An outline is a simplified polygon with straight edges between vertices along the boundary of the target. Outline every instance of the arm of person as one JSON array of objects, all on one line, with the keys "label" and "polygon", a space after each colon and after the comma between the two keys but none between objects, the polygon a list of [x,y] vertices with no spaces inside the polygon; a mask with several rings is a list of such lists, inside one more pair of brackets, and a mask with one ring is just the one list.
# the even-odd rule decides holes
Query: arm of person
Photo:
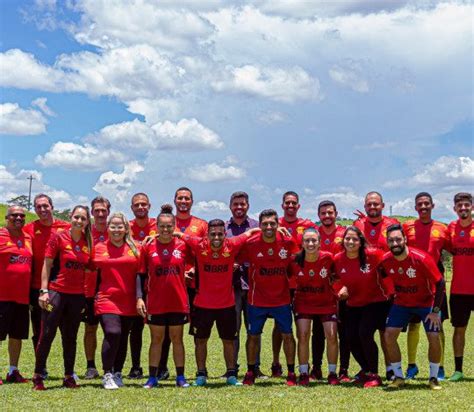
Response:
[{"label": "arm of person", "polygon": [[41,282],[40,295],[38,299],[38,303],[41,308],[45,310],[49,302],[49,296],[48,289],[49,279],[54,260],[52,258],[46,257],[44,261],[43,267],[41,275]]},{"label": "arm of person", "polygon": [[146,274],[142,273],[137,273],[136,278],[136,303],[137,313],[144,318],[146,317],[146,306],[144,301],[143,296],[144,283],[146,278]]}]

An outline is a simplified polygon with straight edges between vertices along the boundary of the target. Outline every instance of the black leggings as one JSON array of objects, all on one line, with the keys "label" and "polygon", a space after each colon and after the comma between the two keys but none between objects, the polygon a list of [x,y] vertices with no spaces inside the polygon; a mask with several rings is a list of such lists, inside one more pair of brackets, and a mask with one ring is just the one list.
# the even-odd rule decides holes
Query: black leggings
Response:
[{"label": "black leggings", "polygon": [[128,335],[129,335],[134,317],[128,316],[123,316],[115,314],[102,314],[100,317],[100,323],[103,329],[104,337],[102,347],[102,360],[104,373],[115,372],[121,372],[126,358]]},{"label": "black leggings", "polygon": [[130,347],[132,364],[132,368],[136,369],[140,367],[141,362],[142,338],[144,326],[144,321],[143,317],[139,316],[132,317],[132,321],[130,335]]},{"label": "black leggings", "polygon": [[41,324],[42,310],[38,303],[39,293],[39,289],[30,289],[30,313],[32,329],[33,335],[32,333],[32,338],[34,350],[36,350],[38,344],[39,338],[41,331]]},{"label": "black leggings", "polygon": [[51,312],[44,310],[42,312],[42,317],[41,332],[36,350],[36,354],[35,373],[42,374],[46,367],[46,363],[59,325],[62,337],[64,368],[65,375],[72,375],[74,372],[78,331],[82,317],[82,312],[85,306],[85,296],[77,294],[69,294],[53,291],[49,291],[49,297],[52,308]]},{"label": "black leggings", "polygon": [[[339,346],[340,368],[346,370],[349,368],[350,354],[350,349],[347,337],[345,332],[344,323],[346,322],[345,315],[345,302],[339,302],[339,319],[338,326]],[[313,320],[312,329],[312,337],[311,341],[313,364],[316,368],[321,368],[323,355],[325,347],[325,335],[323,326],[319,318]]]},{"label": "black leggings", "polygon": [[386,320],[390,306],[390,302],[377,302],[361,307],[353,307],[347,306],[345,311],[346,315],[345,329],[349,342],[351,352],[363,371],[373,373],[378,373],[378,348],[374,338],[376,330],[384,330]]}]

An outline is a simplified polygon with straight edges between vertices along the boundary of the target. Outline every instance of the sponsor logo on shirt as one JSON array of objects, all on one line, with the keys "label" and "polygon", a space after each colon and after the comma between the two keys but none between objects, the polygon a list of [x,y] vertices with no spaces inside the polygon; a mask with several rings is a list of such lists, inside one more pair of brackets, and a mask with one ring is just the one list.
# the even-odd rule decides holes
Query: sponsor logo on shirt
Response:
[{"label": "sponsor logo on shirt", "polygon": [[405,287],[405,286],[396,285],[395,288],[396,293],[403,293],[410,294],[414,294],[418,292],[418,286],[414,285],[415,286],[409,286]]},{"label": "sponsor logo on shirt", "polygon": [[11,255],[9,261],[10,264],[29,264],[32,262],[32,258],[27,256],[15,255]]},{"label": "sponsor logo on shirt", "polygon": [[205,264],[204,266],[204,270],[205,272],[214,273],[221,273],[226,272],[229,270],[229,266],[228,264],[216,265],[209,264]]},{"label": "sponsor logo on shirt", "polygon": [[86,264],[81,262],[67,261],[66,260],[65,267],[66,269],[79,270],[85,270],[86,268]]},{"label": "sponsor logo on shirt", "polygon": [[178,275],[180,274],[180,271],[179,267],[175,266],[171,266],[167,267],[160,266],[155,268],[155,275],[158,276]]},{"label": "sponsor logo on shirt", "polygon": [[286,267],[275,267],[273,268],[260,268],[259,274],[262,276],[272,276],[283,275],[287,275],[287,272]]}]

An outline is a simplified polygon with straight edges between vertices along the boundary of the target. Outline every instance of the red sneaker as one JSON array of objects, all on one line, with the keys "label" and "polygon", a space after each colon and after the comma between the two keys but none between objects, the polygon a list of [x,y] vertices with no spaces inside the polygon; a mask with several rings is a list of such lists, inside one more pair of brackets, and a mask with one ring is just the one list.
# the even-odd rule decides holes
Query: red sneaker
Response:
[{"label": "red sneaker", "polygon": [[20,373],[18,369],[15,369],[12,373],[7,374],[6,378],[6,382],[9,383],[24,383],[28,382],[28,379],[24,378]]},{"label": "red sneaker", "polygon": [[321,368],[318,368],[314,366],[313,367],[310,373],[310,379],[314,381],[323,379],[323,376]]},{"label": "red sneaker", "polygon": [[45,388],[44,384],[44,380],[42,376],[40,375],[36,376],[34,376],[32,380],[33,384],[33,390],[43,391],[47,389]]},{"label": "red sneaker", "polygon": [[310,380],[310,376],[306,373],[301,373],[298,380],[298,385],[301,386],[309,386]]},{"label": "red sneaker", "polygon": [[363,386],[365,388],[382,386],[382,380],[379,375],[370,373],[366,375],[365,383],[364,381]]},{"label": "red sneaker", "polygon": [[356,386],[357,385],[363,386],[367,379],[367,375],[364,371],[360,370],[354,377],[353,382]]},{"label": "red sneaker", "polygon": [[275,363],[277,364],[272,364],[271,369],[271,377],[273,378],[277,378],[282,376],[283,374],[282,365],[279,363]]},{"label": "red sneaker", "polygon": [[243,385],[254,385],[255,383],[255,376],[253,372],[249,371],[245,374],[243,381]]},{"label": "red sneaker", "polygon": [[3,385],[3,381],[0,377],[0,385]]},{"label": "red sneaker", "polygon": [[333,373],[329,373],[327,380],[329,385],[336,385],[340,384],[340,381],[336,373],[332,372]]},{"label": "red sneaker", "polygon": [[63,380],[63,387],[69,388],[72,389],[76,389],[80,387],[77,383],[73,376],[68,376],[70,377],[65,377]]},{"label": "red sneaker", "polygon": [[297,378],[295,373],[293,372],[289,372],[287,377],[286,384],[289,386],[296,386],[297,384]]},{"label": "red sneaker", "polygon": [[348,374],[347,370],[342,369],[339,371],[339,375],[338,378],[340,383],[347,383],[351,382],[351,379]]}]

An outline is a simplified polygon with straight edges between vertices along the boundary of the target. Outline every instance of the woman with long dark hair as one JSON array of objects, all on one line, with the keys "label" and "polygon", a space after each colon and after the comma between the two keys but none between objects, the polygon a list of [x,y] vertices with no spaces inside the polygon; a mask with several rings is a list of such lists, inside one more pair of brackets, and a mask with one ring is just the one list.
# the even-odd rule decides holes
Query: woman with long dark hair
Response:
[{"label": "woman with long dark hair", "polygon": [[365,387],[381,386],[382,382],[378,374],[378,348],[373,336],[377,330],[384,330],[386,320],[390,306],[389,297],[379,279],[377,268],[384,254],[381,250],[367,248],[365,238],[361,230],[354,226],[348,226],[343,237],[343,244],[344,250],[335,256],[335,264],[336,272],[339,278],[338,285],[346,287],[347,297],[345,328],[351,351],[354,357],[361,367],[361,371],[356,376],[356,383],[361,384]]},{"label": "woman with long dark hair", "polygon": [[47,245],[42,273],[40,295],[38,301],[42,311],[42,325],[40,337],[36,350],[36,361],[33,382],[34,390],[45,390],[42,374],[46,366],[46,362],[58,327],[61,323],[61,329],[65,375],[62,386],[69,388],[75,388],[79,386],[73,376],[76,353],[77,335],[85,303],[85,293],[84,289],[86,272],[90,264],[93,253],[93,246],[91,232],[90,212],[88,206],[76,205],[71,212],[71,229],[59,232],[52,236]]}]

